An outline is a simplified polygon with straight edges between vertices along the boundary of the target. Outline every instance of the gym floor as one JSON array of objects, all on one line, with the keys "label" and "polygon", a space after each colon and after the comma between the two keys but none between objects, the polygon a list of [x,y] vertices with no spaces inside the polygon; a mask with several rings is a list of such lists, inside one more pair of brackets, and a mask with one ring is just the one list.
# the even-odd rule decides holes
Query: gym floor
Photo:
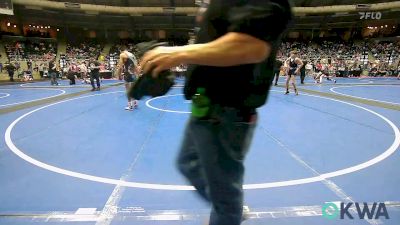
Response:
[{"label": "gym floor", "polygon": [[[0,142],[0,225],[28,224],[133,225],[205,225],[210,207],[200,200],[175,167],[175,158],[179,149],[185,123],[189,116],[190,102],[185,100],[182,95],[183,80],[177,80],[177,84],[166,96],[141,100],[139,108],[133,111],[125,111],[126,100],[123,85],[116,81],[103,80],[103,90],[91,93],[88,85],[69,86],[66,81],[62,81],[60,86],[50,86],[49,82],[41,82],[0,86],[0,132],[4,137]],[[400,81],[395,78],[339,78],[336,84],[325,80],[323,84],[314,84],[313,80],[307,78],[305,85],[299,85],[300,95],[284,95],[284,78],[280,78],[280,85],[273,87],[267,104],[259,109],[260,117],[252,145],[246,161],[245,202],[250,211],[244,225],[322,225],[400,224],[400,155],[398,151],[400,143]],[[322,206],[327,202],[350,202],[385,203],[391,219],[360,220],[353,211],[354,219],[327,219],[322,216]]]}]

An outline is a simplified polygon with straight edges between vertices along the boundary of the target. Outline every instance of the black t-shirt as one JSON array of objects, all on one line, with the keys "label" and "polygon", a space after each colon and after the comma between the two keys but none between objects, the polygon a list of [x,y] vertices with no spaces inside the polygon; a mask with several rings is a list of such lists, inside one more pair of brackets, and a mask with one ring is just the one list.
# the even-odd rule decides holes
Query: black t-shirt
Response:
[{"label": "black t-shirt", "polygon": [[276,60],[274,66],[274,71],[280,71],[280,67],[281,68],[283,64],[280,60]]},{"label": "black t-shirt", "polygon": [[134,54],[127,52],[128,58],[124,64],[123,67],[123,73],[125,82],[133,82],[136,78],[135,69],[137,66],[137,60]]},{"label": "black t-shirt", "polygon": [[134,74],[134,72],[133,72],[136,65],[135,64],[135,63],[132,58],[128,58],[124,64],[123,68],[123,72],[124,76],[133,76]]},{"label": "black t-shirt", "polygon": [[95,67],[99,67],[100,65],[101,64],[97,61],[93,61],[95,62],[90,62],[90,68],[92,73],[94,74],[98,74],[100,70],[100,68],[92,68]]},{"label": "black t-shirt", "polygon": [[5,65],[7,66],[5,67],[8,72],[12,72],[13,73],[16,69],[17,68],[13,65],[11,64],[7,64],[9,65]]},{"label": "black t-shirt", "polygon": [[301,72],[305,72],[305,66],[307,65],[307,61],[302,61],[303,63],[302,67],[300,69]]},{"label": "black t-shirt", "polygon": [[56,72],[55,63],[53,62],[49,62],[49,67],[48,72],[51,73]]},{"label": "black t-shirt", "polygon": [[196,38],[196,43],[206,43],[214,40],[230,32],[236,32],[248,34],[259,39],[270,43],[272,47],[272,51],[267,60],[257,64],[246,64],[228,67],[218,67],[194,65],[190,65],[188,69],[188,78],[186,81],[184,93],[186,98],[189,99],[195,94],[198,87],[202,87],[206,89],[206,94],[211,100],[215,104],[240,108],[255,108],[259,107],[265,103],[273,76],[273,68],[275,60],[276,52],[279,47],[281,33],[286,30],[288,24],[292,17],[291,9],[288,0],[211,0],[207,10],[204,14],[204,18]]}]

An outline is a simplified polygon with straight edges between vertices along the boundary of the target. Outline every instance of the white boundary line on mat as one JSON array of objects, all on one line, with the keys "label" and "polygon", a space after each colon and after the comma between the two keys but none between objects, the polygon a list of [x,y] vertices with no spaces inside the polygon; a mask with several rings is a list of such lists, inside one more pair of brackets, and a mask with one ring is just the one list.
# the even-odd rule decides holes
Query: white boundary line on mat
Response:
[{"label": "white boundary line on mat", "polygon": [[25,101],[18,102],[6,104],[0,105],[0,107],[3,107],[8,106],[22,104],[37,101],[51,98],[56,97],[62,95],[66,93],[66,91],[61,89],[47,88],[26,88],[22,89],[12,89],[15,90],[47,90],[58,91],[61,93],[47,97],[36,99]]},{"label": "white boundary line on mat", "polygon": [[[194,190],[193,186],[148,183],[130,182],[121,180],[95,176],[64,169],[51,165],[45,163],[33,158],[25,153],[15,145],[11,137],[12,130],[20,121],[34,113],[49,107],[74,100],[123,92],[124,91],[118,91],[114,92],[111,92],[78,97],[76,98],[69,99],[43,106],[26,113],[16,119],[8,126],[4,135],[5,143],[12,152],[22,159],[38,167],[57,173],[86,180],[102,183],[122,186],[136,188],[160,190],[166,190],[181,191]],[[300,179],[282,181],[265,183],[251,184],[244,185],[244,189],[261,189],[281,187],[290,186],[313,183],[359,171],[372,166],[384,160],[396,152],[400,144],[400,132],[397,126],[391,121],[382,115],[369,109],[350,103],[325,97],[306,94],[302,95],[326,99],[345,104],[364,110],[380,118],[388,124],[392,129],[394,133],[394,140],[390,147],[382,153],[374,158],[362,163],[346,168],[316,176]]]},{"label": "white boundary line on mat", "polygon": [[342,86],[334,87],[330,88],[330,91],[336,94],[342,95],[344,96],[356,98],[360,99],[369,100],[385,103],[397,105],[400,105],[400,103],[398,103],[386,101],[379,100],[375,99],[365,98],[357,96],[352,95],[344,94],[340,92],[335,91],[335,89],[343,88],[356,87],[360,87],[358,86],[364,87],[383,86],[388,87],[386,86],[395,87],[400,87],[400,86],[396,85],[354,85],[350,86]]},{"label": "white boundary line on mat", "polygon": [[0,99],[3,98],[9,97],[10,95],[11,94],[7,93],[0,92],[0,94],[4,95],[5,96],[0,96]]}]

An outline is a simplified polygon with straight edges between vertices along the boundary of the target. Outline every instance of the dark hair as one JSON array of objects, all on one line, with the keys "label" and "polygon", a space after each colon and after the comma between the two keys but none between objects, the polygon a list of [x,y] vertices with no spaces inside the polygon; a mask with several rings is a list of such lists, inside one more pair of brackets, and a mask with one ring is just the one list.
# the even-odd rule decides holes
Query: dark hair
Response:
[{"label": "dark hair", "polygon": [[128,49],[128,47],[126,45],[122,45],[121,48],[121,52],[129,50]]}]

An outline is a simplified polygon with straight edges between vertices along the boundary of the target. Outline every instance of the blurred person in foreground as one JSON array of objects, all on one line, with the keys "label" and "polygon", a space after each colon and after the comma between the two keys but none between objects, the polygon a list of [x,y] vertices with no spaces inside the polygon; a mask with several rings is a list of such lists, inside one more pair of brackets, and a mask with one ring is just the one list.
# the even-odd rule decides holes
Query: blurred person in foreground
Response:
[{"label": "blurred person in foreground", "polygon": [[189,64],[184,91],[185,97],[192,100],[192,115],[187,124],[181,149],[177,161],[178,167],[181,172],[196,189],[198,194],[212,205],[209,225],[240,225],[243,219],[243,191],[244,161],[252,139],[257,120],[257,109],[265,104],[274,75],[273,68],[277,51],[280,45],[280,36],[285,30],[292,17],[290,3],[286,0],[211,0],[207,6],[197,32],[195,44],[175,47],[159,47],[146,53],[140,61],[144,76],[150,72],[155,78],[160,72],[182,64]]}]

